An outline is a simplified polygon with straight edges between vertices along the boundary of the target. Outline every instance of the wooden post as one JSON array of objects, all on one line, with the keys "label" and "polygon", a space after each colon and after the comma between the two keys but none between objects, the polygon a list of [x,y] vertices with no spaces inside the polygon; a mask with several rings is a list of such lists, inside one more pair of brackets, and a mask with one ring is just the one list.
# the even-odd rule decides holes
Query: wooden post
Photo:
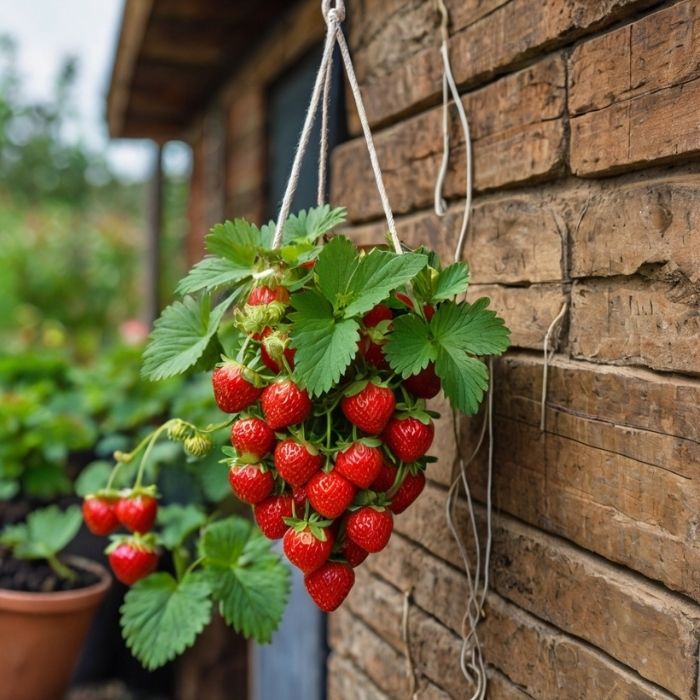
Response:
[{"label": "wooden post", "polygon": [[163,184],[163,152],[164,144],[157,143],[153,170],[149,187],[147,209],[148,222],[146,248],[145,254],[146,272],[145,314],[147,323],[152,327],[161,310],[160,299],[160,256],[162,224]]}]

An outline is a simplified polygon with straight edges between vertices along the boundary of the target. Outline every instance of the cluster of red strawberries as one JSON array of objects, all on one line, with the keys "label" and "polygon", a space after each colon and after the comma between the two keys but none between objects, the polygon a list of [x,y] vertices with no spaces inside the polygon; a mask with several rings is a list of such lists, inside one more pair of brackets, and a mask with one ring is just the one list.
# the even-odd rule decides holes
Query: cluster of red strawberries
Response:
[{"label": "cluster of red strawberries", "polygon": [[94,534],[101,536],[111,536],[119,527],[127,529],[132,534],[116,537],[107,550],[110,565],[116,578],[126,585],[132,585],[154,571],[158,564],[159,556],[154,537],[149,534],[155,522],[158,506],[153,487],[120,492],[105,490],[89,495],[84,499],[82,507],[84,520],[88,529]]},{"label": "cluster of red strawberries", "polygon": [[[335,391],[315,401],[293,380],[294,352],[283,333],[267,328],[251,335],[255,354],[247,362],[226,360],[212,373],[215,399],[222,411],[237,415],[231,427],[231,442],[235,451],[228,477],[236,497],[253,506],[255,519],[262,533],[270,539],[282,539],[285,556],[304,573],[306,589],[320,609],[329,612],[340,606],[354,584],[354,568],[387,545],[393,529],[393,518],[411,505],[425,487],[426,454],[434,438],[434,426],[423,400],[437,395],[441,385],[432,365],[403,382],[391,372],[382,352],[383,329],[393,318],[392,308],[380,304],[364,316],[359,352],[364,370],[359,374],[349,371]],[[290,298],[285,287],[256,287],[247,299],[247,308],[285,302]],[[255,370],[259,359],[276,377]]]}]

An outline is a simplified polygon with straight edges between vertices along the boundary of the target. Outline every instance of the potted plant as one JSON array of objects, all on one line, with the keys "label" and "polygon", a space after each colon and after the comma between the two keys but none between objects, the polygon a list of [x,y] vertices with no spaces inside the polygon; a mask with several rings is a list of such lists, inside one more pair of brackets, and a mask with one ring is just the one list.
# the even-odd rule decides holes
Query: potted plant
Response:
[{"label": "potted plant", "polygon": [[25,522],[5,527],[0,533],[0,657],[1,697],[14,700],[58,700],[63,697],[91,621],[111,582],[111,577],[105,568],[94,562],[78,557],[61,556],[61,552],[72,540],[81,526],[81,512],[75,505],[62,512],[56,505],[31,512]]},{"label": "potted plant", "polygon": [[[344,219],[344,210],[323,206],[288,217],[281,246],[273,245],[274,223],[260,228],[241,219],[215,226],[205,240],[209,254],[177,285],[183,299],[168,307],[157,322],[144,356],[143,374],[154,381],[194,371],[211,372],[212,390],[225,419],[203,426],[175,417],[155,430],[130,452],[117,452],[111,481],[83,502],[87,520],[96,532],[109,535],[120,522],[136,534],[115,539],[108,550],[115,575],[131,586],[122,609],[122,631],[132,651],[149,669],[162,665],[191,645],[210,618],[215,604],[231,627],[260,642],[268,642],[282,617],[288,590],[288,570],[266,540],[282,540],[285,557],[303,572],[309,595],[324,612],[338,608],[354,584],[354,568],[387,544],[396,517],[411,505],[423,489],[436,415],[425,403],[442,390],[457,411],[476,413],[488,384],[488,368],[481,357],[505,352],[510,335],[503,321],[488,306],[489,300],[457,301],[469,284],[469,269],[462,261],[443,268],[436,254],[424,248],[398,253],[380,248],[361,252],[344,236],[327,237]],[[211,453],[212,437],[224,431],[231,442],[221,450],[232,493],[253,509],[250,520],[187,504],[161,511],[159,533],[151,529],[158,505],[153,480],[144,479],[156,444],[162,437],[181,444],[192,459]],[[154,572],[160,550],[171,552],[175,573]],[[133,476],[120,492],[113,487],[126,469]]]}]

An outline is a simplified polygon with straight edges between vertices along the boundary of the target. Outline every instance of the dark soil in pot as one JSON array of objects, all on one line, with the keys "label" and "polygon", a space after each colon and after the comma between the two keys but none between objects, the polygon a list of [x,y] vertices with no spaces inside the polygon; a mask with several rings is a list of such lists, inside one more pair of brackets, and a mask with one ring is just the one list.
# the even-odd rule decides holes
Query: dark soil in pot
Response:
[{"label": "dark soil in pot", "polygon": [[75,590],[96,584],[101,579],[95,572],[82,569],[74,569],[76,578],[72,580],[59,577],[45,561],[36,561],[20,560],[11,556],[8,551],[3,551],[0,547],[0,589],[38,593],[44,593]]}]

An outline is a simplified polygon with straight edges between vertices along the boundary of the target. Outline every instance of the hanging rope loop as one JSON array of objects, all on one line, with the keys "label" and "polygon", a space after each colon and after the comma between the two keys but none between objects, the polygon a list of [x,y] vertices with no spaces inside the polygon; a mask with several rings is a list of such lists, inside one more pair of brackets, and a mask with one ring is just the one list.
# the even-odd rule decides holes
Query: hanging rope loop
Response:
[{"label": "hanging rope loop", "polygon": [[[279,248],[283,240],[284,228],[298,183],[303,157],[309,142],[319,104],[323,98],[321,139],[319,165],[319,181],[324,180],[326,175],[328,108],[330,91],[333,52],[337,44],[356,106],[366,143],[377,188],[385,215],[390,236],[395,252],[400,255],[403,251],[396,229],[393,215],[386,191],[370,127],[349,51],[340,23],[345,19],[346,13],[344,0],[336,0],[332,6],[331,0],[322,0],[321,9],[327,24],[327,31],[323,54],[293,162],[291,171],[278,216],[273,241],[273,248]],[[325,195],[325,182],[319,182],[318,196],[319,200]]]},{"label": "hanging rope loop", "polygon": [[326,22],[330,24],[331,21],[341,23],[345,20],[346,14],[344,0],[335,0],[333,7],[331,0],[322,0],[322,12]]}]

